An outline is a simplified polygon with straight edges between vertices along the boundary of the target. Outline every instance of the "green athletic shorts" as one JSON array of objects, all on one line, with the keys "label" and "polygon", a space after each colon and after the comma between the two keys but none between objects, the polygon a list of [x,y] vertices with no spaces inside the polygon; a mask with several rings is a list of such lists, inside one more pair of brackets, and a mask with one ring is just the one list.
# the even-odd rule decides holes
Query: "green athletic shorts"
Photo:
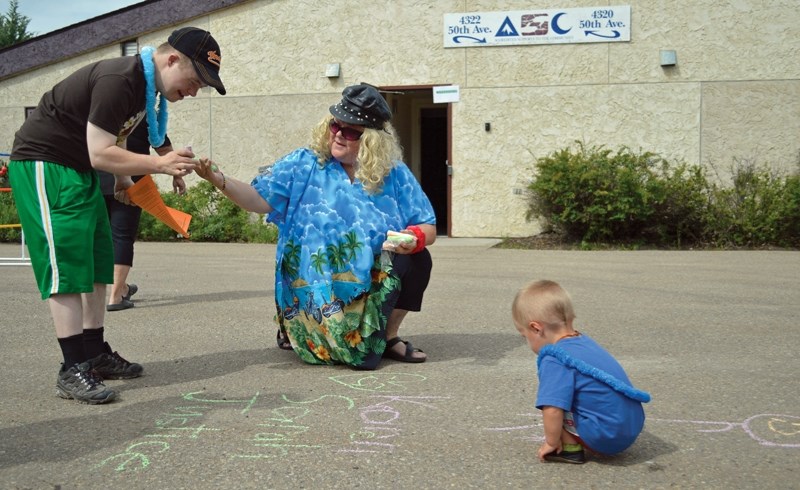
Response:
[{"label": "green athletic shorts", "polygon": [[99,187],[99,179],[95,171],[83,173],[62,165],[41,161],[10,161],[9,166],[9,178],[13,195],[28,248],[35,277],[43,300],[54,294],[93,293],[95,283],[112,284],[114,263],[112,237],[105,203]]}]

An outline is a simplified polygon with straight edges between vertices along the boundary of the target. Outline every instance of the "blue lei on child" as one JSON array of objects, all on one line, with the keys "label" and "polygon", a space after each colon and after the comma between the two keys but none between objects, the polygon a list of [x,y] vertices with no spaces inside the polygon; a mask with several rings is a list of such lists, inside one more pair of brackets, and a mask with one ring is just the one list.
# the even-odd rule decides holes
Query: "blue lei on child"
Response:
[{"label": "blue lei on child", "polygon": [[156,112],[156,101],[155,70],[153,56],[155,48],[146,45],[141,51],[141,58],[145,76],[146,86],[146,118],[148,125],[148,139],[151,146],[157,148],[163,145],[166,136],[168,116],[167,101],[162,94],[159,93],[159,108]]},{"label": "blue lei on child", "polygon": [[554,345],[546,345],[540,350],[537,360],[537,368],[539,370],[542,358],[549,355],[554,357],[565,366],[574,369],[583,374],[606,384],[616,391],[636,401],[647,403],[652,399],[649,393],[639,390],[625,383],[617,378],[606,372],[596,368],[578,359],[574,358],[561,348]]}]

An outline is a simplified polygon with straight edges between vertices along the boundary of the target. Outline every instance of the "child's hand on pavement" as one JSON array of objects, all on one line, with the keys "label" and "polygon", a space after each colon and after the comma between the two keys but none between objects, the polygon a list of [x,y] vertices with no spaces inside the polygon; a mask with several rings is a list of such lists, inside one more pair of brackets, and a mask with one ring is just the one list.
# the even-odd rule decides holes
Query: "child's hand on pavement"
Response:
[{"label": "child's hand on pavement", "polygon": [[545,461],[544,457],[549,454],[554,452],[559,454],[562,450],[562,445],[560,441],[556,446],[550,445],[545,441],[540,447],[538,451],[537,455],[540,461]]}]

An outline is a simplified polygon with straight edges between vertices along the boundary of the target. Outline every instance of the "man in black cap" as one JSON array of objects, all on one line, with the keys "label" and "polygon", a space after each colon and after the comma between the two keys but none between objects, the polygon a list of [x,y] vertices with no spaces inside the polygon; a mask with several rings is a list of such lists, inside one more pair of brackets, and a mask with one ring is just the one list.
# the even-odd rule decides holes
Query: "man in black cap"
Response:
[{"label": "man in black cap", "polygon": [[188,57],[201,80],[207,85],[215,88],[220,95],[226,95],[226,90],[218,74],[221,66],[221,52],[217,43],[208,31],[192,27],[186,27],[174,31],[168,39],[167,44]]},{"label": "man in black cap", "polygon": [[[226,91],[220,78],[221,50],[211,34],[201,29],[186,27],[173,32],[168,41],[157,48],[145,47],[140,55],[99,61],[77,70],[44,94],[38,106],[16,134],[9,166],[9,177],[28,245],[34,273],[42,298],[47,299],[64,361],[57,377],[57,395],[91,404],[105,403],[116,398],[116,392],[103,385],[103,379],[133,378],[142,375],[142,366],[125,360],[103,340],[106,285],[113,283],[113,247],[108,219],[95,168],[117,175],[116,194],[120,200],[128,200],[124,190],[132,184],[131,175],[159,173],[182,177],[195,169],[192,150],[183,149],[160,155],[144,155],[126,151],[126,138],[144,118],[148,120],[150,144],[156,148],[162,145],[166,131],[167,101],[174,102],[195,94],[203,87],[211,85],[222,95]],[[157,94],[161,100],[156,108]]]}]

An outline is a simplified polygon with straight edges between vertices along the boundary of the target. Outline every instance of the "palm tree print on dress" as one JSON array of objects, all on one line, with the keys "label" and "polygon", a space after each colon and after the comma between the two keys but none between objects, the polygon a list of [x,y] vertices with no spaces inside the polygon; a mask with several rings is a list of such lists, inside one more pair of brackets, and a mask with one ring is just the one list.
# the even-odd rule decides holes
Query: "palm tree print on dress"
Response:
[{"label": "palm tree print on dress", "polygon": [[[379,358],[385,349],[385,329],[388,316],[399,288],[399,280],[392,274],[391,259],[378,257],[374,260],[368,292],[363,292],[346,302],[331,290],[328,302],[313,289],[306,292],[304,302],[294,296],[292,306],[284,308],[278,316],[279,320],[298,355],[306,362],[314,364],[328,364],[343,363],[359,367],[368,358]],[[371,249],[359,242],[356,233],[347,232],[339,243],[326,245],[310,255],[311,268],[320,276],[329,273],[333,283],[347,282],[357,284],[358,280],[347,265],[366,249],[371,253]],[[308,287],[298,270],[301,249],[293,243],[287,243],[281,269],[296,289],[300,290]]]}]

